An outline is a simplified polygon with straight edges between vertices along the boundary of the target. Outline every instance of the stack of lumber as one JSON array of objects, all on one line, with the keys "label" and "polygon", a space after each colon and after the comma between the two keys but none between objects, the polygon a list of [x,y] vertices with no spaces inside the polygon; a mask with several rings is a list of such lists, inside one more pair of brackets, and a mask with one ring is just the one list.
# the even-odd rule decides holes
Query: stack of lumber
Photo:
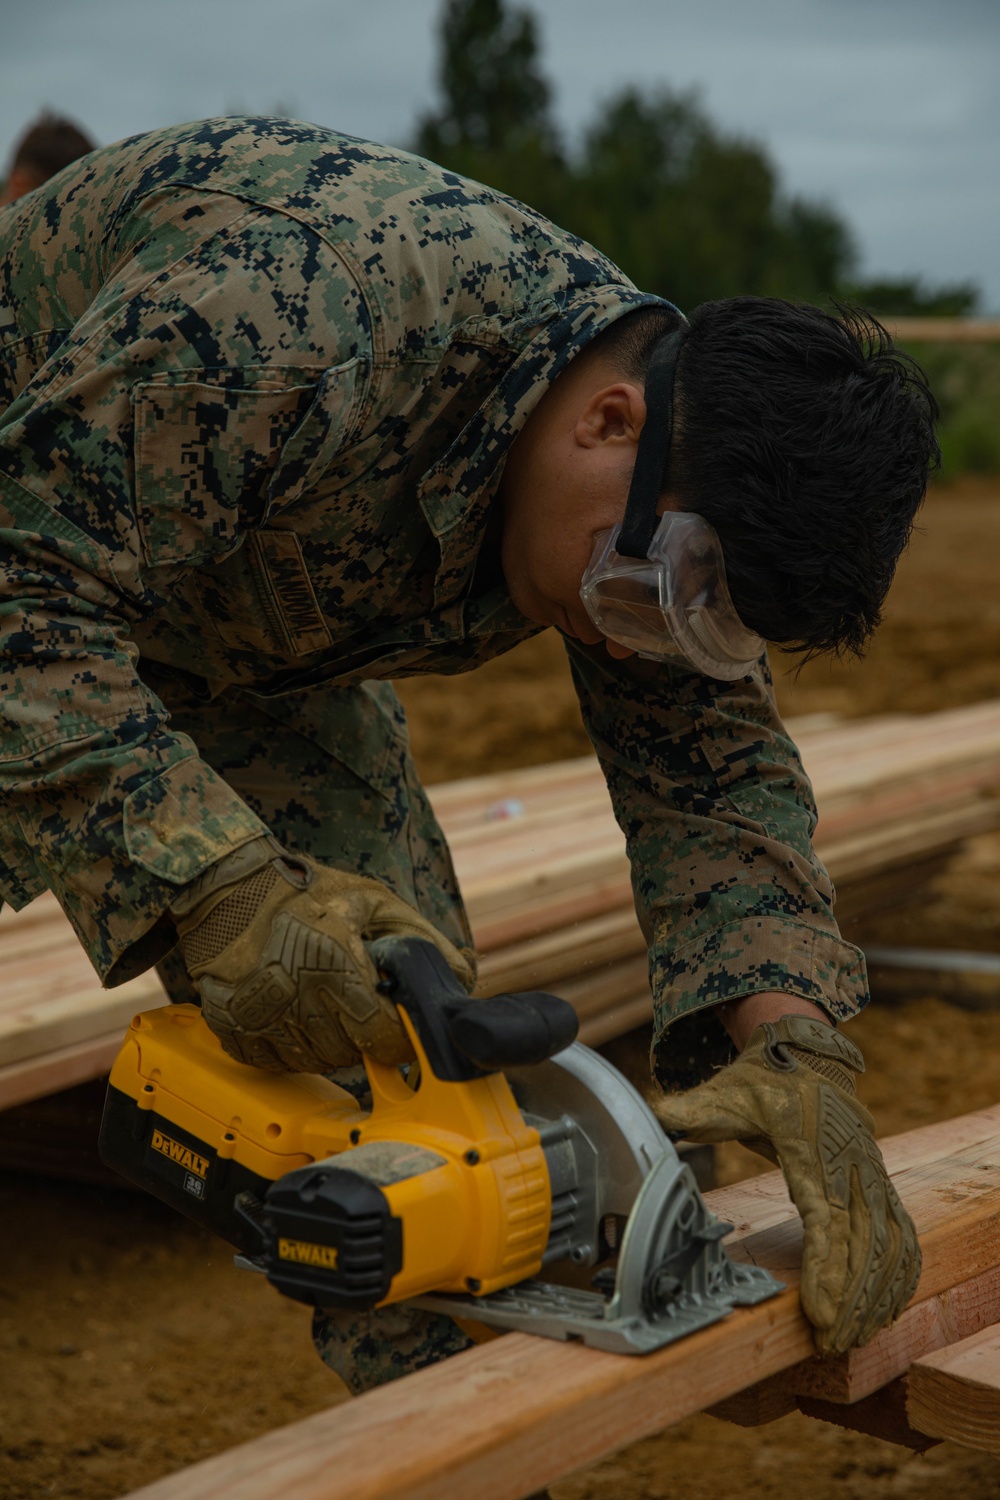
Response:
[{"label": "stack of lumber", "polygon": [[[449,838],[481,957],[479,993],[528,987],[556,987],[579,1010],[582,1039],[595,1045],[648,1019],[650,1007],[643,940],[634,913],[624,839],[613,819],[603,778],[594,758],[588,758],[451,783],[431,790],[435,807]],[[844,921],[881,903],[907,898],[959,842],[1000,824],[1000,703],[992,702],[937,714],[839,722],[819,717],[790,725],[815,789],[820,816],[815,843],[838,889],[838,917]]]},{"label": "stack of lumber", "polygon": [[987,1452],[1000,1458],[1000,1326],[992,1326],[939,1350],[929,1352],[911,1366],[907,1382],[907,1413],[910,1423],[921,1432]]},{"label": "stack of lumber", "polygon": [[0,1109],[20,1104],[98,1077],[109,1069],[133,1015],[167,1001],[155,971],[113,990],[103,989],[65,916],[49,892],[16,914],[6,907],[0,914]]},{"label": "stack of lumber", "polygon": [[[651,1014],[644,944],[634,912],[623,836],[615,823],[601,772],[591,757],[444,784],[432,789],[432,799],[451,846],[482,961],[479,994],[526,988],[555,988],[578,1008],[582,1039],[594,1046],[641,1023]],[[880,901],[905,898],[925,872],[965,838],[1000,824],[1000,701],[931,715],[841,722],[813,718],[791,726],[814,784],[821,816],[816,844],[838,888],[838,915],[843,919]],[[165,999],[154,974],[112,991],[103,991],[52,897],[45,895],[20,914],[0,912],[0,1108],[97,1076],[108,1067],[131,1015]]]},{"label": "stack of lumber", "polygon": [[514,1332],[137,1490],[129,1500],[435,1500],[516,1500],[629,1444],[706,1409],[747,1422],[766,1421],[796,1408],[923,1448],[939,1435],[996,1453],[1000,1424],[1000,1115],[1000,1106],[883,1141],[885,1160],[920,1235],[924,1267],[913,1302],[896,1323],[863,1349],[825,1359],[817,1358],[797,1298],[802,1229],[777,1173],[705,1195],[715,1213],[737,1225],[728,1243],[733,1256],[765,1266],[789,1284],[781,1295],[647,1356],[619,1356]]}]

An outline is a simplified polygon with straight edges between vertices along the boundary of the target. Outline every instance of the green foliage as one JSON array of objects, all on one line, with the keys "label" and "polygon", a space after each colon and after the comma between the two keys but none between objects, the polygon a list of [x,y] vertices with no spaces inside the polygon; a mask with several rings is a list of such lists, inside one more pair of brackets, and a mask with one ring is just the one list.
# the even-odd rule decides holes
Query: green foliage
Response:
[{"label": "green foliage", "polygon": [[649,95],[629,88],[612,100],[587,136],[573,175],[575,191],[568,226],[599,245],[642,287],[689,307],[709,298],[747,293],[821,298],[836,286],[852,258],[851,239],[841,222],[824,207],[782,198],[772,163],[754,142],[722,134],[705,115],[695,96],[663,90]]},{"label": "green foliage", "polygon": [[996,418],[1000,407],[1000,346],[987,344],[914,344],[908,348],[924,370],[941,409],[939,436],[942,452],[942,478],[949,479],[964,473],[1000,474],[1000,424]]},{"label": "green foliage", "polygon": [[419,122],[415,150],[526,202],[605,251],[641,287],[689,307],[712,297],[751,292],[818,299],[839,285],[852,264],[853,249],[847,227],[827,208],[782,197],[767,153],[754,142],[724,135],[712,124],[693,94],[624,90],[605,105],[573,159],[564,153],[551,113],[551,93],[541,68],[535,20],[528,10],[508,8],[502,0],[446,0],[441,23],[440,108]]},{"label": "green foliage", "polygon": [[[782,194],[774,164],[759,143],[723,132],[709,119],[694,92],[623,90],[606,102],[572,155],[563,150],[551,111],[551,91],[541,66],[537,28],[532,12],[497,0],[446,0],[441,21],[440,108],[420,121],[414,146],[418,152],[525,202],[600,248],[642,288],[689,309],[708,299],[742,294],[772,295],[813,302],[849,301],[887,317],[969,314],[978,302],[977,291],[967,283],[928,288],[917,279],[862,281],[856,279],[854,237],[832,208]],[[941,403],[944,474],[1000,471],[1000,349],[924,346],[916,352]]]},{"label": "green foliage", "polygon": [[878,316],[891,317],[926,316],[959,317],[974,314],[979,301],[979,290],[971,283],[958,283],[927,288],[917,279],[881,280],[854,283],[846,289],[845,298],[867,308]]},{"label": "green foliage", "polygon": [[529,11],[505,12],[503,0],[447,0],[441,25],[442,57],[440,67],[440,85],[444,100],[442,110],[423,119],[418,128],[416,150],[440,162],[453,150],[490,155],[516,156],[521,150],[555,149],[555,135],[549,113],[550,89],[540,70],[536,24]]}]

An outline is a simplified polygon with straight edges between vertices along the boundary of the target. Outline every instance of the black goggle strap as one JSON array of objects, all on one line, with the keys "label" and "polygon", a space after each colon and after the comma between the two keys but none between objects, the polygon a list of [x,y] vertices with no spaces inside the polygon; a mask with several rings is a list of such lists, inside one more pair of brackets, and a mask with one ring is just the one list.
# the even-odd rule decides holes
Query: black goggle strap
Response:
[{"label": "black goggle strap", "polygon": [[657,508],[665,479],[673,426],[673,391],[677,361],[688,327],[686,323],[666,336],[656,345],[650,360],[645,382],[646,419],[638,441],[636,457],[626,507],[616,550],[621,555],[638,558],[646,557],[659,520]]}]

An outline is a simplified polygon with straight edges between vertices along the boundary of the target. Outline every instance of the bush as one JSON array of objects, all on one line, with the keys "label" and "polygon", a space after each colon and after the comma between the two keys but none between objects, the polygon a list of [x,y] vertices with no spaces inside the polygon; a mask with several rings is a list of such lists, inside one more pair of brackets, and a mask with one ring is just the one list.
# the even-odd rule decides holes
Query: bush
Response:
[{"label": "bush", "polygon": [[965,473],[1000,474],[1000,344],[949,345],[917,343],[907,347],[924,369],[941,408],[939,435],[942,452],[942,478],[951,479]]}]

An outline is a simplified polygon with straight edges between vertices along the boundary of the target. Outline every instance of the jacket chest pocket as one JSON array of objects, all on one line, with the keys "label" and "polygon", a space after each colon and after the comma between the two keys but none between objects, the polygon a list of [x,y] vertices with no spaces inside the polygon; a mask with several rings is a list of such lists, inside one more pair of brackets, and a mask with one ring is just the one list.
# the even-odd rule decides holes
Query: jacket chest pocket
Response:
[{"label": "jacket chest pocket", "polygon": [[333,369],[271,367],[164,372],[136,386],[133,395],[136,518],[147,566],[200,562],[232,552],[242,532],[265,525],[272,511],[306,493],[338,453],[351,442],[359,420],[363,400],[365,361],[356,359]]}]

